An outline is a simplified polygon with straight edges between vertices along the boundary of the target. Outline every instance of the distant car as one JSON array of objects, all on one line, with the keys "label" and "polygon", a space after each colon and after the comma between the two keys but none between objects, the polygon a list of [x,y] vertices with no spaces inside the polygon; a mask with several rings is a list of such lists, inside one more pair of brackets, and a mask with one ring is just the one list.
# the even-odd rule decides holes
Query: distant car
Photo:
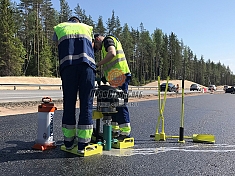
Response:
[{"label": "distant car", "polygon": [[233,86],[229,87],[229,85],[225,90],[224,88],[225,93],[232,93],[232,95],[234,91],[234,87]]},{"label": "distant car", "polygon": [[210,85],[208,88],[208,90],[212,91],[210,90],[216,91],[217,89],[215,85]]},{"label": "distant car", "polygon": [[228,85],[224,85],[224,86],[223,90],[226,91],[226,89],[230,88],[229,87]]},{"label": "distant car", "polygon": [[198,84],[191,84],[190,89],[190,91],[195,91],[193,90],[200,91],[201,91],[201,86]]},{"label": "distant car", "polygon": [[[226,90],[230,89],[230,92],[228,93],[235,94],[235,86],[231,86],[231,87]],[[225,93],[227,93],[226,91]]]},{"label": "distant car", "polygon": [[[173,92],[173,91],[176,92],[176,86],[174,84],[170,83],[168,83],[168,90],[166,91]],[[162,83],[160,86],[160,91],[165,91],[166,85],[166,83]]]},{"label": "distant car", "polygon": [[232,93],[234,89],[234,87],[232,86],[224,85],[223,91],[224,89],[225,93]]}]

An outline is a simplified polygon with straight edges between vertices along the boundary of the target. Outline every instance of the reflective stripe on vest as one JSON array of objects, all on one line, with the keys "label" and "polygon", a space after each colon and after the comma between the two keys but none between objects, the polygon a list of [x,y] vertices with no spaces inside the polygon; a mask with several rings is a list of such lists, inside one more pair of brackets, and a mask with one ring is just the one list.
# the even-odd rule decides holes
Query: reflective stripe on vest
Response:
[{"label": "reflective stripe on vest", "polygon": [[80,55],[69,55],[60,60],[60,65],[62,64],[66,61],[71,60],[71,61],[74,60],[81,59],[79,58],[85,57],[90,61],[95,64],[95,62],[93,58],[89,56],[85,53],[81,53]]},{"label": "reflective stripe on vest", "polygon": [[58,45],[63,41],[67,39],[74,38],[74,39],[77,38],[85,38],[90,41],[92,42],[92,40],[89,36],[82,34],[71,34],[64,36],[59,39],[58,41]]},{"label": "reflective stripe on vest", "polygon": [[[112,60],[107,63],[103,65],[105,78],[109,81],[108,74],[111,70],[116,69],[120,70],[123,74],[130,73],[130,72],[125,55],[121,44],[116,38],[112,36],[107,36],[113,39],[114,41],[116,51],[116,55]],[[107,52],[105,50],[104,43],[102,46],[102,56],[104,59],[107,54]]]},{"label": "reflective stripe on vest", "polygon": [[61,23],[54,27],[54,31],[55,31],[58,38],[58,46],[59,52],[60,68],[61,68],[67,65],[72,65],[73,63],[86,62],[94,66],[95,64],[94,56],[94,52],[92,48],[93,28],[94,27],[81,23],[77,23],[63,22],[65,23]]},{"label": "reflective stripe on vest", "polygon": [[87,143],[91,141],[91,137],[93,132],[93,125],[78,125],[78,129],[77,134],[78,138],[78,142],[85,143]]}]

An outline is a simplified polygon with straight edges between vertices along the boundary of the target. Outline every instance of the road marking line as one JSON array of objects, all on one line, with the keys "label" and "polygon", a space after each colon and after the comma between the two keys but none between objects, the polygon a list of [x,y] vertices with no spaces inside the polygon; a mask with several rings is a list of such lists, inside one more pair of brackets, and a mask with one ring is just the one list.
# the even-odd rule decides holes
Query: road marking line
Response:
[{"label": "road marking line", "polygon": [[214,153],[218,153],[235,152],[235,145],[224,144],[220,144],[216,145],[210,144],[212,145],[195,145],[191,146],[175,147],[168,147],[150,148],[140,148],[118,149],[113,149],[110,151],[103,151],[104,156],[105,155],[114,156],[124,156],[143,155],[150,155],[168,152],[170,151],[189,152]]}]

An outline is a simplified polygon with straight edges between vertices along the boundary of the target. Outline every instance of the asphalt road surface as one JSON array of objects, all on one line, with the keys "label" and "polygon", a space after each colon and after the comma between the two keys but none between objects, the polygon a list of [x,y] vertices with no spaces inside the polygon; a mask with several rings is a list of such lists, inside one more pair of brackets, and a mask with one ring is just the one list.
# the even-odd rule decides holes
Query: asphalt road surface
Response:
[{"label": "asphalt road surface", "polygon": [[[106,176],[119,175],[146,175],[183,176],[185,175],[190,176],[209,175],[207,176],[235,175],[235,124],[234,95],[230,94],[205,94],[198,96],[193,96],[185,97],[185,118],[184,123],[185,135],[190,136],[194,134],[213,134],[216,138],[216,144],[211,144],[193,143],[190,139],[186,140],[185,144],[178,143],[178,139],[169,139],[159,142],[150,138],[150,135],[155,133],[157,120],[159,114],[157,101],[152,101],[140,102],[133,104],[129,108],[131,116],[132,135],[135,139],[135,144],[134,148],[128,149],[113,149],[110,151],[104,151],[101,155],[97,155],[88,157],[80,157],[61,151],[60,148],[63,138],[61,130],[61,121],[62,111],[56,111],[54,119],[54,139],[58,145],[56,149],[49,150],[43,152],[31,149],[35,142],[37,131],[37,113],[8,116],[0,116],[0,122],[1,126],[0,131],[0,175],[18,176],[19,175],[32,175],[37,176],[47,175],[66,176],[70,175],[93,176],[102,175]],[[171,98],[167,100],[164,113],[165,121],[165,131],[166,135],[178,135],[179,131],[181,112],[181,98]]]}]

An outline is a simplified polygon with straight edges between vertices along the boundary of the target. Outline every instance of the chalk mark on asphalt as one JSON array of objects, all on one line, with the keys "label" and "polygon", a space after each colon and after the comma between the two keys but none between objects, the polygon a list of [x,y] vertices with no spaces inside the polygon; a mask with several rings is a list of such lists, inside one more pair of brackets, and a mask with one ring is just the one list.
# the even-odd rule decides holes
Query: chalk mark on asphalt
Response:
[{"label": "chalk mark on asphalt", "polygon": [[185,152],[195,152],[214,153],[218,153],[235,152],[235,145],[221,144],[214,145],[212,144],[210,145],[203,145],[205,146],[199,145],[188,146],[176,147],[168,147],[150,148],[136,148],[118,149],[113,149],[110,151],[103,151],[104,156],[105,155],[114,156],[124,156],[143,155],[149,155],[158,154],[166,152],[174,151]]}]

